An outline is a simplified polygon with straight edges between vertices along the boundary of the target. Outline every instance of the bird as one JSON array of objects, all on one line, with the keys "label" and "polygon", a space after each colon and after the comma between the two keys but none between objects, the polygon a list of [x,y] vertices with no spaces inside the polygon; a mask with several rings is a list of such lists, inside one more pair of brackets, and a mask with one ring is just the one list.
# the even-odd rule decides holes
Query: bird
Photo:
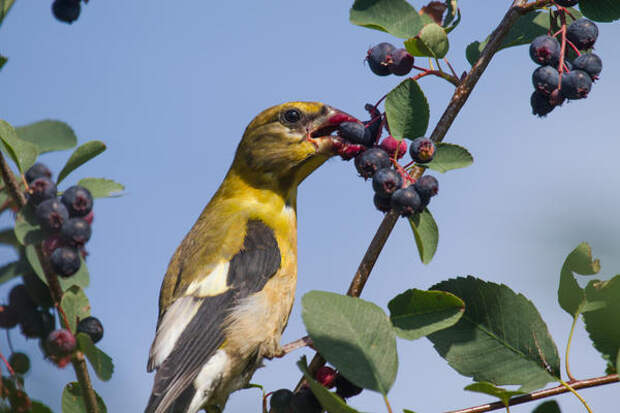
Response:
[{"label": "bird", "polygon": [[351,115],[320,102],[288,102],[266,109],[254,118],[246,128],[224,180],[181,243],[171,259],[160,289],[158,322],[147,365],[147,372],[156,371],[152,392],[144,413],[193,413],[204,409],[208,413],[222,412],[231,392],[245,387],[263,360],[284,355],[280,340],[293,306],[297,275],[297,186],[311,173],[332,156],[346,152],[348,144],[336,135],[331,135],[342,122],[360,122]]}]

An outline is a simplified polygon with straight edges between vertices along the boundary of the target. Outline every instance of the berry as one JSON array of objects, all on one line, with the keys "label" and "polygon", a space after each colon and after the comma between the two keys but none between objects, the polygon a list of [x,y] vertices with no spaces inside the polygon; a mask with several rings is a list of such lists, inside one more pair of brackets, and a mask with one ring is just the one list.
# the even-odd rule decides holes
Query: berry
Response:
[{"label": "berry", "polygon": [[530,52],[530,56],[535,63],[542,65],[554,64],[559,61],[561,49],[560,43],[554,38],[547,35],[542,35],[537,37],[531,42],[529,52]]},{"label": "berry", "polygon": [[602,61],[598,55],[591,53],[585,53],[575,59],[573,63],[574,70],[580,70],[586,72],[594,79],[599,75],[602,70]]},{"label": "berry", "polygon": [[52,359],[57,358],[61,358],[71,354],[76,348],[76,339],[71,333],[71,332],[65,329],[58,329],[50,332],[45,341],[47,353]]},{"label": "berry", "polygon": [[26,413],[32,411],[32,403],[27,394],[22,390],[17,390],[9,393],[9,401],[11,408],[10,412],[17,413]]},{"label": "berry", "polygon": [[323,366],[317,370],[315,377],[318,382],[325,387],[329,389],[334,386],[334,382],[337,375],[337,372],[332,368],[327,366]]},{"label": "berry", "polygon": [[93,343],[97,343],[102,339],[104,332],[103,326],[99,319],[89,316],[79,321],[77,328],[77,332],[80,333],[80,332],[89,335]]},{"label": "berry", "polygon": [[64,278],[69,277],[76,273],[80,269],[81,263],[79,252],[75,248],[67,247],[60,247],[53,251],[50,257],[50,263],[55,273],[59,276]]},{"label": "berry", "polygon": [[422,202],[420,197],[412,185],[408,187],[399,189],[395,191],[391,198],[391,205],[402,217],[410,217],[421,209]]},{"label": "berry", "polygon": [[566,98],[573,100],[585,98],[591,90],[592,82],[590,75],[584,71],[578,70],[574,70],[564,75],[562,82],[562,92]]},{"label": "berry", "polygon": [[94,218],[94,212],[91,210],[87,215],[83,217],[86,222],[87,222],[91,225],[92,225]]},{"label": "berry", "polygon": [[532,79],[533,84],[535,89],[544,94],[549,95],[556,89],[558,88],[560,78],[559,73],[556,69],[551,66],[540,66],[533,72]]},{"label": "berry", "polygon": [[52,10],[54,15],[59,21],[67,23],[71,23],[78,19],[81,9],[80,0],[55,0],[52,6]]},{"label": "berry", "polygon": [[399,159],[403,157],[407,150],[407,143],[403,140],[399,141],[390,135],[385,138],[379,145],[390,157],[394,157],[398,149],[397,157],[395,158]]},{"label": "berry", "polygon": [[413,66],[414,60],[413,56],[404,48],[400,48],[394,50],[388,57],[388,68],[391,73],[396,75],[403,76],[408,74],[411,70]]},{"label": "berry", "polygon": [[294,393],[291,404],[292,412],[299,413],[321,413],[323,410],[319,402],[316,398],[312,392],[309,387],[303,387],[296,393]]},{"label": "berry", "polygon": [[25,353],[17,352],[13,352],[9,359],[9,363],[15,372],[22,375],[28,372],[30,368],[30,361],[28,357]]},{"label": "berry", "polygon": [[48,308],[53,306],[53,301],[50,295],[49,289],[47,285],[33,272],[27,271],[22,276],[24,283],[35,303],[40,306]]},{"label": "berry", "polygon": [[530,102],[532,109],[532,113],[540,117],[544,117],[556,107],[550,103],[549,97],[538,91],[534,91],[531,96]]},{"label": "berry", "polygon": [[61,202],[56,199],[49,199],[42,202],[36,207],[35,214],[41,227],[45,230],[52,233],[60,231],[63,224],[70,217],[66,207]]},{"label": "berry", "polygon": [[559,106],[564,102],[565,98],[565,97],[561,92],[561,90],[557,89],[555,89],[550,95],[548,101],[552,106]]},{"label": "berry", "polygon": [[438,182],[436,178],[432,176],[428,175],[424,175],[416,181],[413,187],[420,197],[422,204],[420,208],[420,211],[424,209],[428,204],[431,197],[437,195],[438,191]]},{"label": "berry", "polygon": [[50,199],[55,198],[57,194],[57,189],[55,183],[49,178],[44,176],[34,179],[30,184],[30,201],[34,204],[32,205],[37,205],[43,201]]},{"label": "berry", "polygon": [[19,320],[19,315],[17,311],[13,307],[6,305],[0,305],[0,328],[10,329],[14,327],[18,324]]},{"label": "berry", "polygon": [[24,284],[19,284],[12,288],[9,294],[9,305],[19,313],[19,314],[34,310],[36,306]]},{"label": "berry", "polygon": [[88,222],[82,218],[71,218],[64,223],[61,229],[61,233],[60,234],[63,240],[67,242],[70,246],[79,247],[83,246],[84,244],[88,242],[91,236],[91,228]]},{"label": "berry", "polygon": [[366,179],[372,177],[377,170],[391,167],[391,162],[387,153],[383,150],[379,148],[370,148],[356,156],[354,161],[356,169],[361,176]]},{"label": "berry", "polygon": [[41,163],[36,163],[28,169],[25,175],[26,180],[28,184],[29,184],[36,179],[40,177],[44,177],[51,178],[52,174],[48,167]]},{"label": "berry", "polygon": [[336,392],[340,397],[345,398],[349,398],[361,393],[363,389],[355,385],[348,380],[343,376],[339,374],[336,379],[335,386],[336,384]]},{"label": "berry", "polygon": [[582,18],[575,21],[568,26],[566,33],[566,38],[576,46],[579,50],[584,50],[592,48],[596,41],[598,36],[598,28],[595,23],[585,18]]},{"label": "berry", "polygon": [[395,170],[390,168],[384,168],[379,170],[374,174],[372,182],[373,188],[378,195],[382,197],[389,197],[398,189],[402,186],[402,178],[400,174]]},{"label": "berry", "polygon": [[395,48],[391,43],[383,42],[369,49],[367,55],[366,60],[372,72],[380,76],[386,76],[390,74],[390,70],[387,65],[388,54],[389,56]]},{"label": "berry", "polygon": [[270,413],[287,413],[291,411],[290,408],[294,394],[293,392],[287,389],[280,389],[273,392],[270,399]]},{"label": "berry", "polygon": [[61,201],[68,210],[71,217],[83,217],[91,212],[93,205],[93,198],[89,190],[81,186],[72,186],[65,191],[61,197]]},{"label": "berry", "polygon": [[382,130],[381,125],[381,117],[377,117],[379,118],[368,120],[370,121],[364,121],[363,124],[366,128],[370,137],[370,141],[374,144],[380,139]]},{"label": "berry", "polygon": [[410,154],[413,160],[418,163],[426,163],[430,162],[433,158],[435,153],[435,145],[429,138],[421,137],[413,140],[409,147]]},{"label": "berry", "polygon": [[391,209],[391,197],[383,197],[378,194],[375,194],[373,198],[373,202],[375,206],[379,211],[384,212],[389,212]]},{"label": "berry", "polygon": [[343,122],[339,124],[338,129],[339,135],[346,140],[354,144],[358,144],[366,146],[371,146],[373,144],[371,135],[367,128],[361,123],[353,122]]},{"label": "berry", "polygon": [[63,240],[59,234],[52,234],[44,240],[42,244],[42,248],[43,250],[46,255],[50,255],[54,250],[60,247],[65,245],[65,244]]},{"label": "berry", "polygon": [[555,3],[560,6],[565,7],[571,7],[575,6],[578,2],[580,0],[555,0]]},{"label": "berry", "polygon": [[53,316],[48,312],[44,310],[32,310],[21,316],[20,326],[22,334],[28,338],[45,338],[54,328],[55,321]]}]

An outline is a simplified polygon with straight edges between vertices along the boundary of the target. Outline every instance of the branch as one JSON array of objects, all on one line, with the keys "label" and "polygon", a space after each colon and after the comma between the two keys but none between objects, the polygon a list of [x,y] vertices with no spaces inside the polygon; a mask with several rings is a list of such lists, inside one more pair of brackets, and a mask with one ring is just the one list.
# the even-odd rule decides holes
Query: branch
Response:
[{"label": "branch", "polygon": [[[545,398],[569,392],[569,389],[562,385],[559,386],[534,392],[513,398],[509,400],[509,406],[521,404],[531,401]],[[589,388],[608,384],[620,381],[618,374],[613,374],[611,375],[588,379],[571,381],[570,386],[575,389]],[[505,409],[505,405],[500,401],[482,405],[459,410],[454,410],[445,413],[479,413],[502,409]]]},{"label": "branch", "polygon": [[[86,364],[83,356],[81,352],[77,352],[72,358],[72,362],[82,393],[88,413],[98,413],[98,407],[94,390],[92,386]],[[40,243],[35,246],[38,258],[43,270],[50,292],[50,294],[61,319],[64,314],[60,305],[63,296],[63,292],[56,275],[50,265],[43,251]],[[23,208],[27,202],[25,195],[21,192],[16,178],[7,163],[1,152],[0,154],[0,169],[3,179],[7,186],[8,192],[11,197],[19,209]]]}]

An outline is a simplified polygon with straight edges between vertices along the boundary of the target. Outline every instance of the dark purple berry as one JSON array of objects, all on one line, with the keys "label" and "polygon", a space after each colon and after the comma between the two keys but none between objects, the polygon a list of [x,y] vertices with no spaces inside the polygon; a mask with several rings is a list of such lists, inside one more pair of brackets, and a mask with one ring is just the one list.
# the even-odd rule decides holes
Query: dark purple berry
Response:
[{"label": "dark purple berry", "polygon": [[315,396],[312,392],[309,387],[303,387],[296,393],[294,393],[291,404],[292,412],[299,413],[321,413],[323,410],[319,402]]},{"label": "dark purple berry", "polygon": [[429,138],[422,137],[414,139],[411,143],[409,150],[412,158],[415,162],[420,163],[426,163],[430,162],[433,158],[436,150],[434,143]]},{"label": "dark purple berry", "polygon": [[93,343],[97,343],[102,339],[104,332],[103,326],[99,319],[89,316],[79,321],[77,328],[77,332],[80,333],[80,332],[89,335]]},{"label": "dark purple berry", "polygon": [[438,191],[438,182],[436,178],[432,176],[428,175],[424,175],[417,180],[413,186],[413,187],[420,197],[422,203],[420,211],[424,209],[428,204],[431,197],[437,195]]},{"label": "dark purple berry", "polygon": [[15,413],[26,413],[32,411],[32,403],[27,393],[22,390],[16,390],[9,393],[10,412]]},{"label": "dark purple berry", "polygon": [[556,107],[550,103],[549,97],[538,91],[534,91],[531,97],[530,101],[532,109],[532,113],[540,117],[544,117]]},{"label": "dark purple berry", "polygon": [[391,209],[391,197],[383,197],[378,194],[375,194],[373,198],[373,202],[375,206],[379,211],[384,212],[389,212]]},{"label": "dark purple berry", "polygon": [[47,310],[32,310],[27,313],[22,315],[20,322],[21,333],[28,338],[44,338],[54,329],[55,321],[53,316]]},{"label": "dark purple berry", "polygon": [[0,328],[10,329],[14,327],[18,324],[19,320],[19,315],[16,309],[8,305],[0,305]]},{"label": "dark purple berry", "polygon": [[81,8],[80,4],[80,0],[55,0],[52,6],[52,10],[54,15],[59,21],[67,23],[71,23],[78,19],[80,12]]},{"label": "dark purple berry", "polygon": [[367,128],[361,123],[353,122],[343,122],[338,125],[338,129],[339,135],[346,140],[354,144],[358,144],[366,146],[372,146],[373,143],[371,135]]},{"label": "dark purple berry", "polygon": [[46,340],[46,348],[48,355],[58,357],[62,357],[71,354],[76,348],[76,341],[75,337],[71,333],[71,332],[65,329],[60,329],[52,331],[47,337]]},{"label": "dark purple berry", "polygon": [[375,173],[373,177],[372,184],[374,190],[379,196],[384,197],[389,197],[398,189],[402,186],[402,178],[400,174],[395,170],[390,168],[384,168],[379,170]]},{"label": "dark purple berry", "polygon": [[55,184],[50,178],[46,177],[39,177],[34,180],[29,184],[30,190],[30,196],[29,198],[33,205],[37,205],[42,202],[49,199],[55,198],[57,194],[57,189]]},{"label": "dark purple berry", "polygon": [[575,45],[579,50],[584,50],[592,48],[596,41],[598,36],[598,28],[595,23],[585,18],[582,18],[575,21],[568,26],[566,33],[567,39]]},{"label": "dark purple berry", "polygon": [[40,306],[48,308],[53,306],[53,301],[50,294],[48,286],[33,272],[27,270],[22,276],[24,283],[35,303]]},{"label": "dark purple berry", "polygon": [[57,199],[49,199],[42,202],[36,207],[35,214],[42,229],[52,233],[60,231],[61,228],[65,221],[69,220],[69,214],[66,207]]},{"label": "dark purple berry", "polygon": [[375,46],[368,50],[366,60],[372,72],[380,76],[386,76],[390,74],[390,71],[387,65],[388,54],[389,56],[395,48],[391,43],[384,42]]},{"label": "dark purple berry", "polygon": [[374,144],[380,139],[382,130],[381,125],[381,117],[362,122],[366,128],[370,137],[371,144]]},{"label": "dark purple berry", "polygon": [[579,0],[555,0],[555,3],[560,6],[565,7],[571,7],[576,6]]},{"label": "dark purple berry", "polygon": [[544,94],[549,95],[556,89],[558,88],[560,78],[559,73],[553,66],[539,66],[532,74],[532,81],[535,89]]},{"label": "dark purple berry", "polygon": [[407,50],[403,48],[399,48],[394,50],[388,57],[388,68],[391,73],[396,75],[403,76],[408,74],[411,70],[414,62],[414,58]]},{"label": "dark purple berry", "polygon": [[9,359],[9,363],[15,372],[22,375],[27,373],[30,368],[30,362],[29,358],[25,353],[19,352],[15,352],[11,354]]},{"label": "dark purple berry", "polygon": [[359,174],[366,179],[372,177],[377,170],[391,167],[391,162],[387,153],[383,150],[379,148],[370,148],[355,157],[354,164]]},{"label": "dark purple berry", "polygon": [[537,37],[531,42],[529,52],[530,52],[530,56],[534,62],[540,65],[554,65],[559,61],[561,49],[561,46],[557,39],[547,35],[542,35]]},{"label": "dark purple berry", "polygon": [[412,185],[408,187],[399,189],[395,191],[391,198],[391,205],[401,216],[406,217],[411,216],[420,210],[422,203],[420,197],[413,187]]},{"label": "dark purple berry", "polygon": [[385,138],[379,145],[382,149],[386,151],[389,156],[392,157],[396,156],[397,160],[398,159],[402,158],[407,151],[407,143],[403,140],[399,141],[390,135]]},{"label": "dark purple berry", "polygon": [[25,175],[26,180],[29,184],[36,179],[40,177],[44,177],[51,178],[52,174],[48,167],[41,163],[36,163],[28,169]]},{"label": "dark purple berry", "polygon": [[573,62],[573,68],[576,70],[581,70],[588,73],[594,80],[599,75],[602,70],[602,61],[598,55],[591,53],[584,53],[576,58]]},{"label": "dark purple berry", "polygon": [[592,83],[590,75],[586,72],[579,70],[573,70],[565,75],[562,80],[562,86],[561,90],[565,97],[572,100],[586,98],[591,89]]},{"label": "dark purple berry", "polygon": [[9,294],[9,306],[16,310],[19,314],[34,310],[36,307],[36,305],[24,284],[19,284],[12,288]]},{"label": "dark purple berry", "polygon": [[291,412],[291,404],[294,396],[293,392],[287,389],[280,389],[273,392],[270,399],[270,413],[287,413]]},{"label": "dark purple berry", "polygon": [[61,231],[61,238],[69,245],[75,247],[82,247],[88,242],[91,236],[91,228],[89,223],[84,218],[71,218],[63,224]]},{"label": "dark purple berry", "polygon": [[550,95],[548,101],[552,106],[559,106],[564,102],[565,98],[565,97],[559,89],[555,89]]},{"label": "dark purple berry", "polygon": [[80,269],[81,263],[79,252],[75,248],[67,247],[60,247],[53,251],[50,257],[50,262],[53,269],[57,275],[64,278],[69,277],[76,273]]},{"label": "dark purple berry", "polygon": [[343,376],[339,374],[335,382],[336,386],[336,393],[341,397],[346,399],[352,397],[361,393],[363,389],[359,387],[352,383]]},{"label": "dark purple berry", "polygon": [[93,205],[93,198],[89,190],[81,186],[72,186],[65,191],[61,197],[61,201],[68,210],[71,217],[83,217],[91,212]]}]

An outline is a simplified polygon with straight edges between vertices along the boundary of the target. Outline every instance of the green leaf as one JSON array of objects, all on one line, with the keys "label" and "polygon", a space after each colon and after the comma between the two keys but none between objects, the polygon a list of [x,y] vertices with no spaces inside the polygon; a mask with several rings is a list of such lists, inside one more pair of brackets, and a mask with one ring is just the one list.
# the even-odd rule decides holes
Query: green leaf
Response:
[{"label": "green leaf", "polygon": [[77,138],[74,132],[69,125],[61,121],[55,120],[43,120],[37,122],[22,126],[15,129],[19,137],[36,145],[40,153],[70,149],[77,145]]},{"label": "green leaf", "polygon": [[469,391],[481,393],[489,395],[500,399],[505,406],[508,406],[509,399],[516,395],[524,394],[523,392],[517,391],[510,391],[504,388],[498,387],[491,383],[483,381],[484,382],[479,382],[473,383],[465,387],[464,389]]},{"label": "green leaf", "polygon": [[438,228],[434,219],[429,210],[426,207],[423,212],[416,214],[408,219],[414,235],[421,261],[425,264],[430,263],[436,251],[439,238]]},{"label": "green leaf", "polygon": [[559,407],[558,403],[554,400],[549,400],[538,405],[532,412],[533,413],[561,413],[560,407]]},{"label": "green leaf", "polygon": [[91,307],[88,298],[82,289],[78,286],[72,286],[62,295],[61,305],[67,317],[69,324],[69,328],[71,332],[76,333],[76,330],[78,319],[83,319],[89,316]]},{"label": "green leaf", "polygon": [[329,413],[357,413],[358,411],[347,405],[345,401],[336,394],[331,392],[313,378],[308,369],[306,357],[304,355],[297,363],[297,365],[302,372],[313,393],[319,401],[322,407]]},{"label": "green leaf", "polygon": [[82,186],[89,190],[94,198],[102,198],[106,197],[119,196],[121,192],[125,189],[123,185],[115,181],[103,178],[82,178],[78,183],[78,185]]},{"label": "green leaf", "polygon": [[415,9],[406,0],[356,0],[353,5],[350,11],[350,18],[351,23],[364,27],[387,32],[397,37],[405,39],[415,36],[424,27],[424,21]]},{"label": "green leaf", "polygon": [[589,334],[594,346],[603,356],[608,361],[614,366],[618,363],[618,356],[620,349],[620,275],[617,275],[610,280],[605,282],[597,281],[591,281],[586,287],[585,292],[588,302],[597,302],[605,305],[604,307],[584,313],[583,315],[586,329]]},{"label": "green leaf", "polygon": [[435,144],[436,146],[436,151],[432,161],[421,166],[443,173],[450,170],[467,167],[473,163],[473,157],[467,149],[458,145],[440,142]]},{"label": "green leaf", "polygon": [[573,273],[584,275],[590,275],[597,274],[600,270],[600,264],[598,259],[593,260],[591,248],[587,243],[583,242],[576,247],[567,257],[561,270],[560,280],[558,292],[558,300],[560,305],[563,309],[574,317],[576,317],[586,309],[586,302],[584,290],[578,284]]},{"label": "green leaf", "polygon": [[[63,391],[61,401],[62,413],[87,413],[86,407],[82,395],[82,391],[78,382],[71,382],[66,385]],[[97,402],[99,413],[107,413],[107,409],[104,402],[98,394],[96,394]]]},{"label": "green leaf", "polygon": [[403,413],[415,413],[414,411],[407,409],[403,409]]},{"label": "green leaf", "polygon": [[446,14],[444,18],[442,25],[446,31],[446,33],[450,33],[453,30],[459,25],[461,18],[461,14],[457,4],[457,0],[445,0],[444,2],[447,7]]},{"label": "green leaf", "polygon": [[584,16],[592,20],[600,22],[611,22],[620,19],[620,2],[617,0],[581,0],[579,3],[579,7]]},{"label": "green leaf", "polygon": [[[57,277],[62,290],[66,291],[74,285],[85,289],[89,284],[89,273],[86,264],[81,257],[81,265],[79,270],[73,275],[67,278]],[[25,254],[29,264],[40,279],[47,285],[47,280],[37,254],[35,246],[30,244],[25,247]]]},{"label": "green leaf", "polygon": [[74,170],[91,159],[95,157],[104,151],[105,151],[106,147],[104,143],[100,141],[94,140],[85,143],[79,146],[73,153],[59,174],[57,184],[63,180]]},{"label": "green leaf", "polygon": [[35,214],[35,208],[30,204],[28,204],[19,211],[16,217],[14,233],[16,238],[21,245],[34,244],[40,242],[46,238],[38,223]]},{"label": "green leaf", "polygon": [[28,269],[27,265],[22,258],[16,261],[0,266],[0,284],[7,282],[16,277],[21,275]]},{"label": "green leaf", "polygon": [[114,366],[112,360],[109,356],[94,345],[90,337],[84,333],[78,333],[76,337],[79,349],[85,354],[99,379],[106,381],[110,380],[114,370]]},{"label": "green leaf", "polygon": [[1,70],[4,65],[5,65],[8,60],[8,58],[4,56],[0,55],[0,68]]},{"label": "green leaf", "polygon": [[32,399],[32,403],[30,413],[53,413],[53,411],[47,406],[41,402],[33,400]]},{"label": "green leaf", "polygon": [[453,325],[461,318],[465,309],[465,303],[459,298],[450,293],[441,291],[426,291],[415,289],[410,289],[392,299],[388,305],[391,320],[397,335],[408,340],[414,340]]},{"label": "green leaf", "polygon": [[38,155],[37,147],[31,143],[20,138],[19,137],[12,126],[4,120],[0,120],[0,150],[8,155],[16,164],[21,174],[25,173],[35,162]]},{"label": "green leaf", "polygon": [[450,365],[461,374],[472,378],[476,381],[487,381],[496,385],[521,385],[519,391],[528,392],[542,387],[550,382],[558,381],[560,376],[560,362],[556,346],[536,308],[527,298],[514,292],[507,286],[483,281],[468,275],[468,277],[453,279],[434,285],[431,289],[451,292],[462,299],[466,305],[465,313],[458,323],[451,327],[427,336],[433,343],[436,350]]},{"label": "green leaf", "polygon": [[358,386],[387,394],[395,379],[398,366],[395,335],[392,325],[384,311],[374,304],[361,299],[322,291],[311,291],[302,297],[302,317],[308,332],[320,354],[341,372],[345,377]]},{"label": "green leaf", "polygon": [[0,244],[3,244],[17,248],[21,245],[20,244],[15,235],[15,232],[13,228],[9,227],[0,231]]},{"label": "green leaf", "polygon": [[417,82],[411,79],[406,79],[388,93],[385,103],[386,114],[391,133],[396,139],[401,140],[404,138],[413,139],[423,136],[428,128],[429,116],[429,106],[427,100]]},{"label": "green leaf", "polygon": [[437,58],[443,58],[447,53],[449,49],[449,41],[446,32],[442,27],[435,23],[429,23],[417,34],[404,42],[405,47],[409,53],[415,56],[425,56]]}]

